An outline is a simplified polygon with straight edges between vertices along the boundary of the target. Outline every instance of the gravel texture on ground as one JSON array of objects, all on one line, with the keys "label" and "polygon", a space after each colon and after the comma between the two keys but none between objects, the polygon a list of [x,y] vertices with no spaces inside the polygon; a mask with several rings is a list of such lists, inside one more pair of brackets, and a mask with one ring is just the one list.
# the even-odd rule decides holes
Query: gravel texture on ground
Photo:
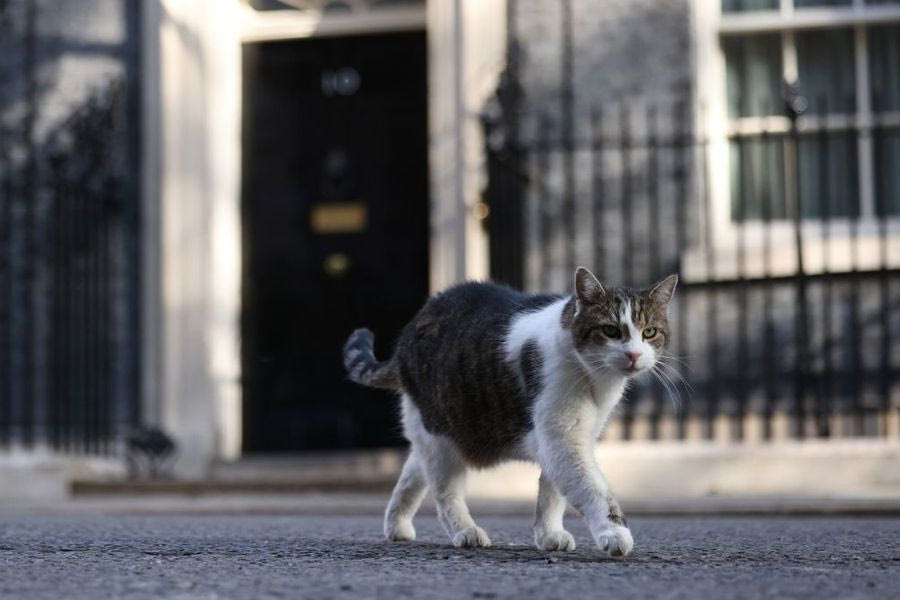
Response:
[{"label": "gravel texture on ground", "polygon": [[487,517],[478,521],[491,535],[494,546],[487,549],[453,549],[433,516],[417,518],[418,542],[397,544],[383,541],[378,517],[252,516],[156,516],[0,516],[0,597],[7,598],[397,598],[825,598],[900,598],[900,518],[824,517],[634,517],[630,523],[636,542],[634,555],[624,559],[601,558],[579,518],[566,521],[578,543],[577,551],[566,553],[538,552],[531,544],[530,518],[524,517]]}]

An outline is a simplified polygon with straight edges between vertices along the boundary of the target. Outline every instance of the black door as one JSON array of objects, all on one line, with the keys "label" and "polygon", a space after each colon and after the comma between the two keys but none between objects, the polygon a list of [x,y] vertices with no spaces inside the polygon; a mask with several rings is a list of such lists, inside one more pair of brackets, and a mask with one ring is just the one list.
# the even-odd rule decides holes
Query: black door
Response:
[{"label": "black door", "polygon": [[428,232],[427,134],[425,37],[423,32],[254,44],[244,46],[243,188],[242,193],[244,259],[243,274],[242,349],[245,451],[282,451],[383,446],[399,444],[396,399],[386,393],[364,389],[347,382],[341,364],[341,347],[356,326],[367,325],[376,333],[376,354],[387,357],[401,327],[427,298]]}]

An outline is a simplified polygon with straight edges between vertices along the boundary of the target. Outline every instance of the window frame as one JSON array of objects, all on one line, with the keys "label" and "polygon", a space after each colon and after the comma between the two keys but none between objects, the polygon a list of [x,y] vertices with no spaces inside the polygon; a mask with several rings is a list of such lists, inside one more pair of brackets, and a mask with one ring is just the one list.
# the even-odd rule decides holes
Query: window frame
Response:
[{"label": "window frame", "polygon": [[[875,164],[873,128],[900,126],[900,110],[873,113],[870,94],[868,32],[871,26],[900,24],[900,4],[865,5],[865,0],[853,0],[848,6],[808,7],[794,8],[794,0],[780,0],[778,9],[724,13],[721,0],[693,0],[691,18],[694,36],[695,118],[698,138],[706,140],[706,180],[701,183],[709,194],[709,204],[700,211],[701,227],[708,228],[709,233],[698,248],[684,256],[689,278],[704,279],[791,273],[796,251],[782,252],[794,246],[794,226],[790,218],[769,220],[753,219],[733,220],[731,206],[730,141],[739,136],[787,134],[790,130],[790,121],[785,115],[729,118],[723,37],[769,33],[781,33],[783,80],[797,81],[798,69],[795,34],[803,30],[850,28],[853,33],[856,113],[824,115],[801,115],[796,122],[800,133],[855,130],[857,134],[859,217],[803,217],[802,222],[804,263],[807,272],[841,271],[856,268],[877,268],[877,261],[868,259],[867,245],[877,240],[881,227],[886,225],[894,255],[900,255],[900,216],[876,217]],[[745,244],[746,251],[770,243],[773,257],[766,265],[736,264],[735,255],[750,255],[737,249],[737,243]],[[835,263],[830,257],[857,238],[856,264]],[[717,258],[714,262],[703,258],[710,244]]]},{"label": "window frame", "polygon": [[250,0],[238,0],[240,16],[240,39],[241,43],[301,39],[316,37],[339,36],[406,31],[418,31],[427,29],[426,3],[393,6],[373,7],[364,2],[353,2],[351,13],[328,13],[321,10],[325,0],[311,1],[283,0],[285,8],[268,10],[257,10],[250,5]]}]

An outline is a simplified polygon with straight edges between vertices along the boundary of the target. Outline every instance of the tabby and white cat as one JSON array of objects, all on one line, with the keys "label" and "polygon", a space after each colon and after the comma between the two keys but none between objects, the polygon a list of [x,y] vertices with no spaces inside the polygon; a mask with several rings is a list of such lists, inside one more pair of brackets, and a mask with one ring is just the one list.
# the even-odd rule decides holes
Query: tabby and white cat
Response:
[{"label": "tabby and white cat", "polygon": [[678,279],[674,274],[644,290],[605,287],[585,268],[576,269],[573,296],[528,295],[488,283],[463,283],[431,298],[403,330],[391,359],[379,363],[373,353],[374,336],[367,328],[354,331],[344,347],[344,362],[351,379],[361,385],[398,391],[401,395],[403,428],[412,447],[385,513],[384,534],[393,541],[416,539],[412,520],[428,487],[437,501],[439,519],[455,546],[490,546],[490,538],[471,518],[464,496],[466,467],[486,467],[508,460],[524,459],[537,462],[541,468],[534,534],[537,547],[546,550],[574,550],[574,537],[562,527],[566,501],[582,513],[600,550],[612,556],[629,555],[634,543],[623,514],[594,458],[594,446],[609,416],[625,390],[628,379],[653,368],[668,338],[667,311]]}]

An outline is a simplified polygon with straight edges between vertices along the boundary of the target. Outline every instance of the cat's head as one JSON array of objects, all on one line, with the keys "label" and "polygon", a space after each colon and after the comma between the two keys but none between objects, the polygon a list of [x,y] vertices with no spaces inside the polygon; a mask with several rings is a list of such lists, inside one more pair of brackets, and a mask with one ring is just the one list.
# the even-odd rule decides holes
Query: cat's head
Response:
[{"label": "cat's head", "polygon": [[677,283],[677,275],[671,275],[645,289],[634,289],[603,286],[592,273],[580,266],[575,273],[574,305],[567,318],[576,350],[585,364],[592,369],[612,371],[630,377],[652,368],[666,345],[669,338],[668,307]]}]

